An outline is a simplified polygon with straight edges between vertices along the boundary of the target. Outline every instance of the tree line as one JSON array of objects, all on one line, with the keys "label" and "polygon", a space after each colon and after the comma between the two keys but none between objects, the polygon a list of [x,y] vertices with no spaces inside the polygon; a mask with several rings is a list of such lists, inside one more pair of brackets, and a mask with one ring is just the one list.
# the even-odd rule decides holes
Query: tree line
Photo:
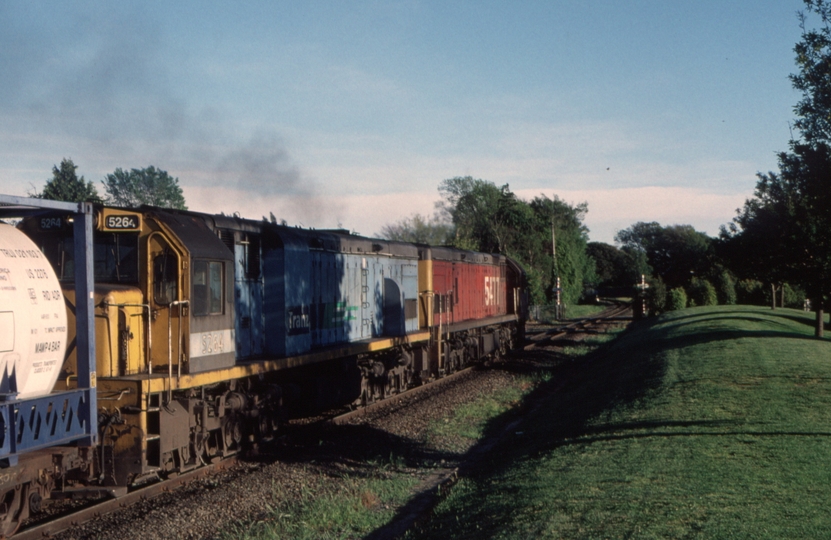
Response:
[{"label": "tree line", "polygon": [[[571,205],[556,197],[550,198],[542,194],[529,201],[517,197],[506,184],[498,187],[492,182],[467,176],[447,179],[440,183],[439,189],[442,199],[434,216],[427,218],[417,214],[384,227],[380,234],[387,239],[453,246],[462,249],[506,254],[519,262],[527,273],[532,301],[538,304],[552,303],[559,291],[561,300],[566,304],[574,304],[582,297],[585,287],[595,281],[595,264],[587,252],[588,230],[582,222],[588,209],[586,203]],[[560,277],[560,291],[555,288]]]},{"label": "tree line", "polygon": [[186,210],[186,202],[177,178],[172,177],[165,171],[152,166],[141,169],[126,170],[118,168],[102,180],[105,192],[103,198],[99,193],[94,183],[77,176],[77,167],[71,159],[64,158],[59,166],[53,166],[52,178],[47,180],[41,192],[28,193],[31,197],[72,202],[92,202],[122,207],[135,208],[145,205]]}]

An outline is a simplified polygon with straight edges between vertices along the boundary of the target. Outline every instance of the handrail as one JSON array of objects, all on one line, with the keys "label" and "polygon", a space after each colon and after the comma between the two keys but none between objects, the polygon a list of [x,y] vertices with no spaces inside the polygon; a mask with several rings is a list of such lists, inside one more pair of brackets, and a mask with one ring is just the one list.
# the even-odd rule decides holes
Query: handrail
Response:
[{"label": "handrail", "polygon": [[[169,304],[168,323],[168,364],[169,370],[168,377],[168,403],[172,402],[172,379],[173,375],[172,358],[172,328],[171,324],[172,316],[172,307],[177,306],[189,305],[189,300],[178,300],[172,302]],[[179,313],[178,334],[179,352],[177,366],[177,382],[181,377],[181,351],[182,323],[181,310],[180,308]]]},{"label": "handrail", "polygon": [[148,304],[121,303],[117,304],[104,301],[102,304],[107,307],[111,306],[116,307],[139,307],[145,309],[147,312],[147,325],[145,329],[147,345],[147,350],[146,357],[148,373],[152,375],[152,354],[151,356],[152,347],[151,314],[151,306]]}]

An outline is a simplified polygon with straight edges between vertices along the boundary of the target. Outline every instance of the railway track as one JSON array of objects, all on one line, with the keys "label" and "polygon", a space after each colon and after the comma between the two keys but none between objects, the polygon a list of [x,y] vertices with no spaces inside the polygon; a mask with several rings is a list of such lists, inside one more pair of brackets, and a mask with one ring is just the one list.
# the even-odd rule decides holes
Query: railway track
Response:
[{"label": "railway track", "polygon": [[423,392],[429,390],[433,391],[440,390],[443,386],[451,383],[457,379],[464,376],[477,366],[470,366],[431,382],[414,387],[405,391],[388,397],[382,400],[374,402],[366,406],[329,418],[328,423],[335,425],[342,425],[350,422],[360,417],[377,412],[382,409],[393,408],[399,403],[410,398],[416,397]]},{"label": "railway track", "polygon": [[[136,489],[113,499],[108,499],[51,519],[30,520],[13,538],[30,540],[54,537],[63,531],[105,515],[125,510],[135,505],[178,490],[230,468],[246,458],[235,456],[228,459],[205,466],[185,474]],[[328,425],[339,426],[352,423],[364,416],[389,414],[404,409],[407,403],[426,391],[437,392],[470,374],[477,367],[473,366],[459,371],[431,382],[394,395],[356,410],[330,416],[306,425],[304,429],[315,429],[315,425]],[[609,324],[619,324],[629,319],[626,315],[627,306],[615,306],[590,317],[547,328],[538,332],[530,331],[524,351],[552,344],[559,340],[571,338],[574,334],[597,332],[602,327]],[[446,473],[447,479],[436,474],[435,485],[445,485],[451,481],[456,472],[452,470]]]},{"label": "railway track", "polygon": [[627,304],[617,303],[598,313],[588,317],[565,322],[565,323],[551,326],[545,325],[538,330],[528,329],[524,350],[528,351],[539,349],[552,344],[557,341],[575,334],[588,333],[596,333],[607,326],[624,323],[631,320],[631,307]]},{"label": "railway track", "polygon": [[81,509],[72,511],[41,523],[35,522],[19,531],[12,537],[16,540],[32,540],[52,537],[65,530],[104,515],[127,508],[137,503],[171,492],[231,467],[237,463],[239,457],[233,456],[219,462],[210,464],[170,479],[146,485],[117,497],[95,502]]}]

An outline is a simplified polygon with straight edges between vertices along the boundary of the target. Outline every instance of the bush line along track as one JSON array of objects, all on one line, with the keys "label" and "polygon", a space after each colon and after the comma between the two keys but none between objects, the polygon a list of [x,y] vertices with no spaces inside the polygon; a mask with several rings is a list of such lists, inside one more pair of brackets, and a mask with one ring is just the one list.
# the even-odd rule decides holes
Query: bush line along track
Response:
[{"label": "bush line along track", "polygon": [[[236,455],[166,480],[147,485],[129,492],[121,491],[116,498],[108,499],[46,521],[33,520],[32,525],[18,532],[13,538],[24,540],[48,538],[70,528],[131,506],[137,503],[172,491],[231,467],[245,458]],[[397,402],[413,397],[426,390],[438,390],[470,372],[475,366],[471,366],[440,378],[340,415],[323,420],[318,424],[339,425],[346,424],[362,416],[388,408],[394,408]],[[615,305],[604,311],[587,318],[574,321],[528,337],[531,343],[525,346],[524,351],[543,346],[568,335],[585,331],[592,327],[622,320],[621,316],[628,310],[629,306]],[[423,493],[414,497],[414,505],[407,505],[419,509],[412,514],[412,522],[422,519],[432,508],[438,486],[443,494],[458,476],[458,469],[442,469],[431,476],[429,493]],[[397,522],[383,529],[399,531],[408,524]],[[495,441],[483,447],[490,448]],[[389,537],[382,533],[381,537]]]}]

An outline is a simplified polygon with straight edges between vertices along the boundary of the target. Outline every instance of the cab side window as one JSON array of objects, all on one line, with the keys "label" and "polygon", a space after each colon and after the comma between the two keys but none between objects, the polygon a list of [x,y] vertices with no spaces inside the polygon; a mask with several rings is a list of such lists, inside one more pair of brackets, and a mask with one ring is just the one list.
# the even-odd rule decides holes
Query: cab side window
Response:
[{"label": "cab side window", "polygon": [[165,252],[155,257],[153,263],[153,272],[154,300],[157,305],[168,305],[177,299],[177,287],[178,283],[177,274],[177,257],[171,253]]},{"label": "cab side window", "polygon": [[194,316],[222,314],[224,302],[223,277],[223,263],[214,261],[194,261],[193,268],[193,281],[192,308]]}]

